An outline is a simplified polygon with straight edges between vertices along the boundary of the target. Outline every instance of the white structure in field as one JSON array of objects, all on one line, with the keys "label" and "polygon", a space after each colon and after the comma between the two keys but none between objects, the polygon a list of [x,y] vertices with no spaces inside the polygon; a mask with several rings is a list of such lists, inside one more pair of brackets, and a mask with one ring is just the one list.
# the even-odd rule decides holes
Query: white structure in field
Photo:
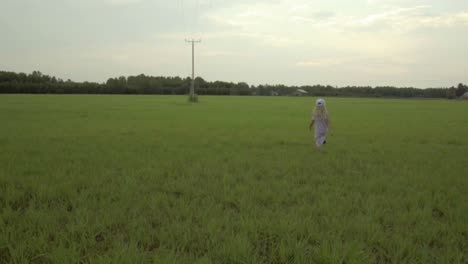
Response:
[{"label": "white structure in field", "polygon": [[307,95],[308,93],[308,92],[302,89],[298,89],[291,94],[295,96],[300,96]]}]

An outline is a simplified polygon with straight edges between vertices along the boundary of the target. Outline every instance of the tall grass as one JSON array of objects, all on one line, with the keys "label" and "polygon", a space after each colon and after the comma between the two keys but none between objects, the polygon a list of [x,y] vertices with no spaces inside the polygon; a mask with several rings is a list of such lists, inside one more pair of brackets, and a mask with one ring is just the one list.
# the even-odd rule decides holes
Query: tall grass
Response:
[{"label": "tall grass", "polygon": [[0,263],[271,263],[468,263],[468,103],[437,100],[329,99],[327,103],[336,134],[328,138],[325,151],[320,153],[313,148],[313,134],[308,132],[308,123],[315,98],[243,97],[203,97],[200,104],[190,104],[184,96],[49,96],[0,95]]}]

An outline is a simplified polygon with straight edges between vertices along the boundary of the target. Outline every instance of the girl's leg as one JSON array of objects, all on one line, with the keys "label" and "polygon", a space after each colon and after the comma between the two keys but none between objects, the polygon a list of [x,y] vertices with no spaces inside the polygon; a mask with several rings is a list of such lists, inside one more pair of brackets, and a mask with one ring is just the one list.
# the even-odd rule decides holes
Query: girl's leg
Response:
[{"label": "girl's leg", "polygon": [[317,149],[320,151],[321,147],[323,144],[323,137],[319,136],[321,137],[317,137],[315,140],[315,144]]}]

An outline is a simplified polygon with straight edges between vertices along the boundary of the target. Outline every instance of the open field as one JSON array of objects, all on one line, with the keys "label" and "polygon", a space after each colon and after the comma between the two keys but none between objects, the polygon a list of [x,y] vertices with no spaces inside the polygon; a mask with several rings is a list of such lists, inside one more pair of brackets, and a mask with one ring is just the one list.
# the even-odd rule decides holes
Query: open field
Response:
[{"label": "open field", "polygon": [[353,99],[331,98],[327,100],[335,132],[328,140],[325,152],[319,153],[312,147],[312,135],[307,128],[315,98],[269,97],[200,97],[200,104],[188,104],[185,96],[88,96],[2,95],[0,99],[0,263],[246,263],[468,263],[468,103],[459,101],[429,100]]}]

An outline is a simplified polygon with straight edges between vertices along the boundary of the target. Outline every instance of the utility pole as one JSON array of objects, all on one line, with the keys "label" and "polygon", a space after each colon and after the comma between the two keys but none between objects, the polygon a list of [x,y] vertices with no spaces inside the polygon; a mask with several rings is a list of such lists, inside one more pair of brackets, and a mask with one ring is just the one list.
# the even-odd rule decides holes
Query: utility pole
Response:
[{"label": "utility pole", "polygon": [[197,40],[191,39],[193,40],[185,40],[186,42],[191,43],[192,47],[192,77],[190,90],[189,101],[193,102],[197,102],[198,100],[195,94],[195,89],[194,85],[195,81],[195,75],[194,70],[195,66],[194,49],[195,43],[200,43],[201,41],[202,40]]}]

